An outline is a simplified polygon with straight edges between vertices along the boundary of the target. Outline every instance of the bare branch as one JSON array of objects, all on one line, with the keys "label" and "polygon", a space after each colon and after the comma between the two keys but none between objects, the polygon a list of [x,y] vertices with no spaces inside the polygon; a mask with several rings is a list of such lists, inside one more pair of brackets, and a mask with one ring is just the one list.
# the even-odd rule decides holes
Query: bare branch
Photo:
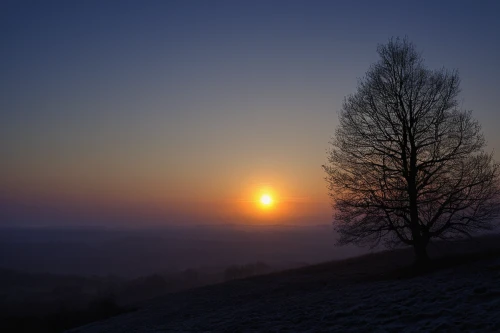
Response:
[{"label": "bare branch", "polygon": [[457,98],[460,92],[458,72],[443,70],[432,71],[425,67],[421,56],[409,41],[395,38],[377,48],[381,59],[371,67],[359,85],[356,93],[346,98],[339,116],[340,124],[332,141],[327,164],[324,168],[334,211],[335,225],[341,236],[339,243],[378,244],[382,241],[387,245],[401,243],[414,246],[417,253],[425,253],[425,247],[432,238],[445,239],[472,234],[477,230],[487,230],[498,217],[500,205],[500,181],[499,166],[493,160],[492,155],[484,153],[485,142],[479,123],[472,118],[472,112],[457,109]]}]

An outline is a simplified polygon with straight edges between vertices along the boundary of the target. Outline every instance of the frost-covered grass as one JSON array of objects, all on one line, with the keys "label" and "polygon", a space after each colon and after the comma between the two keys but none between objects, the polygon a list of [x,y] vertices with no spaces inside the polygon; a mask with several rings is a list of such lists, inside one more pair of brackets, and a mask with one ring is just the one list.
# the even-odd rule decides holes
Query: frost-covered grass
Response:
[{"label": "frost-covered grass", "polygon": [[[481,254],[463,255],[466,243],[456,244],[436,264],[449,267],[419,274],[404,266],[411,258],[411,252],[401,251],[375,254],[340,262],[328,263],[276,274],[211,286],[166,296],[146,303],[137,311],[86,326],[72,332],[159,332],[182,331],[243,332],[261,331],[272,332],[312,331],[353,332],[442,332],[471,331],[500,332],[500,257],[496,251],[485,252],[485,244],[489,241],[492,248],[499,243],[498,239],[481,242]],[[437,247],[432,251],[445,253],[445,249]],[[460,253],[450,258],[450,253]]]}]

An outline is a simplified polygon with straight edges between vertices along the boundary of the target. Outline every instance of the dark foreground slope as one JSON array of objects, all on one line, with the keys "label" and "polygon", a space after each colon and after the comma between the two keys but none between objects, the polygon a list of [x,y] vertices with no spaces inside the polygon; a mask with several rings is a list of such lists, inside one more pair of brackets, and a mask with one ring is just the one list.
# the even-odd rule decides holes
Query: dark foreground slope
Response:
[{"label": "dark foreground slope", "polygon": [[422,331],[500,331],[500,238],[496,236],[474,241],[464,241],[445,246],[435,246],[431,249],[436,259],[436,268],[425,274],[416,274],[404,264],[411,262],[411,252],[406,250],[379,253],[339,262],[333,262],[275,274],[221,284],[168,295],[145,303],[136,311],[85,326],[70,332],[143,332],[200,331],[235,332],[268,331],[336,331],[349,332],[376,331],[381,332]]}]

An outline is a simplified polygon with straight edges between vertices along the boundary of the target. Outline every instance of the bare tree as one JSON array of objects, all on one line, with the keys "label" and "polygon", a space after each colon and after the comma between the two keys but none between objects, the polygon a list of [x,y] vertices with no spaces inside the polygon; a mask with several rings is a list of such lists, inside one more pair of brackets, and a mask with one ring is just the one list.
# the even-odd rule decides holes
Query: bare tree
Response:
[{"label": "bare tree", "polygon": [[428,261],[427,246],[431,239],[450,239],[465,235],[469,236],[476,231],[491,229],[499,213],[499,165],[493,161],[492,155],[484,152],[485,142],[479,123],[471,117],[471,111],[458,110],[459,78],[457,71],[429,70],[424,66],[422,57],[408,40],[396,38],[378,47],[379,61],[370,67],[366,75],[359,83],[356,93],[347,97],[339,114],[340,123],[332,140],[327,163],[324,168],[334,211],[334,225],[341,236],[338,244],[376,245],[382,242],[389,247],[402,243],[414,247],[417,263],[422,264]]}]

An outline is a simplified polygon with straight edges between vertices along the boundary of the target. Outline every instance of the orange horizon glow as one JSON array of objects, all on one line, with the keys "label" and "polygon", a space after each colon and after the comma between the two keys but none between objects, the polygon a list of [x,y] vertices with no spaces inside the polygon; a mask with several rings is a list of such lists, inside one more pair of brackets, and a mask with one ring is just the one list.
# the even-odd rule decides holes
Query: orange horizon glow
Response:
[{"label": "orange horizon glow", "polygon": [[74,182],[67,182],[48,179],[39,183],[18,181],[2,182],[2,192],[6,199],[17,202],[25,202],[28,206],[41,207],[53,207],[54,211],[66,211],[81,216],[86,212],[106,216],[141,216],[141,224],[154,223],[167,225],[179,220],[183,223],[236,223],[261,225],[295,223],[298,219],[316,221],[318,216],[323,220],[328,220],[331,214],[328,202],[317,196],[312,196],[309,190],[297,186],[295,179],[270,172],[261,172],[254,175],[240,177],[239,183],[229,177],[212,188],[193,194],[183,190],[178,186],[172,186],[167,182],[156,184],[146,181],[140,182],[131,178],[130,182],[114,183],[112,179],[105,183],[98,183],[94,180],[87,182],[87,186],[80,185],[81,179],[75,177]]}]

